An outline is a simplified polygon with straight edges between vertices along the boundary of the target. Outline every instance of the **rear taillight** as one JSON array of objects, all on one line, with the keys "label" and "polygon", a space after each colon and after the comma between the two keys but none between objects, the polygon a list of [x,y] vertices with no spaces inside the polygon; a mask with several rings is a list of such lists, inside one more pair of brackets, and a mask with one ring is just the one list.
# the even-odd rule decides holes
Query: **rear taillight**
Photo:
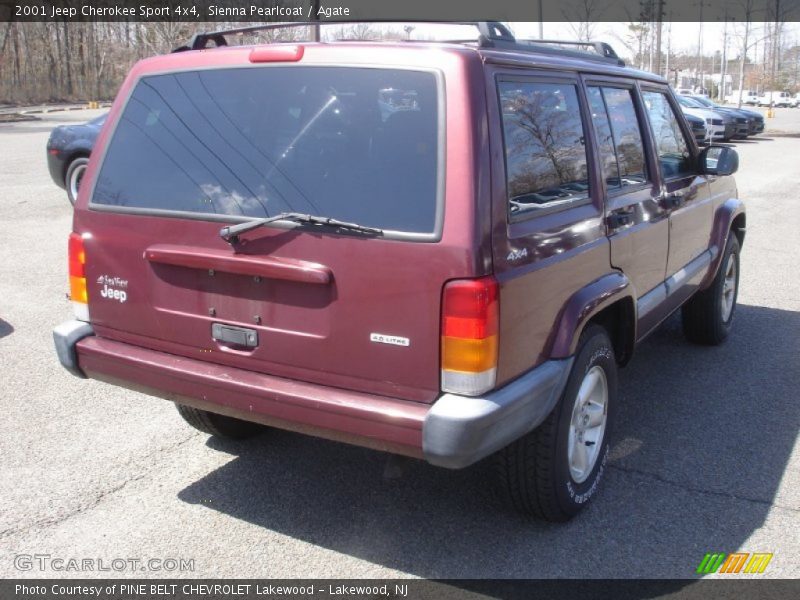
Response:
[{"label": "rear taillight", "polygon": [[87,284],[85,270],[86,257],[83,238],[80,234],[75,233],[71,233],[69,237],[68,251],[69,273],[70,291],[69,295],[72,302],[76,318],[80,320],[89,321]]},{"label": "rear taillight", "polygon": [[498,285],[494,278],[487,277],[479,279],[451,281],[444,286],[441,327],[441,367],[442,391],[472,396],[481,394],[495,387],[498,350],[499,304]]}]

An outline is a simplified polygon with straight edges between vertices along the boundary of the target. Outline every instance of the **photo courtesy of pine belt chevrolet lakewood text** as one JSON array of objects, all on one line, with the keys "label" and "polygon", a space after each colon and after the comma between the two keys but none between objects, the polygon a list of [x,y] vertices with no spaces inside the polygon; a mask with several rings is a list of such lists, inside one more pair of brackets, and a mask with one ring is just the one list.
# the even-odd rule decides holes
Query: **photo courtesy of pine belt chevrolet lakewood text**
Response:
[{"label": "photo courtesy of pine belt chevrolet lakewood text", "polygon": [[604,43],[553,44],[517,39],[500,22],[475,22],[476,41],[299,42],[228,46],[225,38],[242,30],[202,33],[171,54],[142,60],[130,72],[97,136],[76,200],[69,250],[69,283],[75,318],[54,328],[55,347],[62,365],[74,374],[169,399],[189,424],[212,435],[242,438],[273,426],[412,457],[446,468],[461,469],[484,459],[495,462],[498,491],[521,513],[564,522],[580,512],[597,492],[606,466],[618,402],[618,370],[632,359],[636,345],[679,308],[686,337],[697,344],[721,344],[730,332],[736,305],[746,215],[732,175],[738,168],[737,152],[729,146],[700,146],[666,80],[628,67]]}]

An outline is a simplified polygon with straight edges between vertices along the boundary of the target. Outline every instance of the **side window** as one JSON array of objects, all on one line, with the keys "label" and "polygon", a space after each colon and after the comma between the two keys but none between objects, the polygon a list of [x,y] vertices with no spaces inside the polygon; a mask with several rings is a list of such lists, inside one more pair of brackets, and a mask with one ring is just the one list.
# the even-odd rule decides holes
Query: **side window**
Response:
[{"label": "side window", "polygon": [[665,94],[661,92],[644,91],[643,96],[658,153],[661,170],[664,178],[668,178],[693,173],[691,153],[689,144],[680,127],[679,122]]},{"label": "side window", "polygon": [[562,206],[589,197],[587,157],[580,108],[575,84],[513,81],[501,81],[498,86],[503,124],[510,212],[515,215],[533,212],[546,208]]},{"label": "side window", "polygon": [[[619,171],[611,125],[600,87],[587,87],[587,93],[595,132],[599,149],[599,161],[603,176],[608,184],[608,188],[618,187]],[[613,184],[615,179],[618,185]]]},{"label": "side window", "polygon": [[630,90],[619,88],[591,86],[587,89],[601,156],[601,163],[609,191],[643,183],[647,181],[643,143],[639,124]]}]

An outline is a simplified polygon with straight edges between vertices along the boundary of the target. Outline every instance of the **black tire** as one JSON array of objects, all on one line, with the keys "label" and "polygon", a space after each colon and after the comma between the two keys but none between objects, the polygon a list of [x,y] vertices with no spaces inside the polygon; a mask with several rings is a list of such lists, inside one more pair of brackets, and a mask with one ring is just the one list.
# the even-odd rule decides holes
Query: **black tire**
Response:
[{"label": "black tire", "polygon": [[181,404],[176,403],[176,408],[183,419],[190,425],[198,430],[221,438],[236,439],[243,439],[251,437],[263,432],[264,426],[254,423],[218,414]]},{"label": "black tire", "polygon": [[[737,236],[731,231],[717,274],[709,287],[696,293],[682,308],[682,317],[683,331],[688,340],[694,343],[706,345],[719,345],[728,337],[735,312],[739,286],[740,262],[740,248]],[[735,269],[733,280],[735,285],[732,291],[732,306],[726,316],[725,299],[727,292],[726,280],[730,283],[730,265]]]},{"label": "black tire", "polygon": [[65,178],[65,185],[69,201],[74,207],[77,197],[77,193],[80,182],[86,170],[89,160],[87,156],[80,156],[71,161],[66,171]]},{"label": "black tire", "polygon": [[[577,354],[563,394],[556,407],[542,424],[495,455],[495,466],[499,481],[499,490],[505,501],[521,514],[555,522],[564,522],[576,516],[595,495],[604,472],[609,450],[609,438],[614,415],[617,393],[617,367],[612,344],[605,328],[591,324],[581,336]],[[580,482],[575,479],[569,463],[569,447],[571,423],[578,393],[585,378],[595,366],[604,372],[607,389],[605,429],[592,467]]]}]

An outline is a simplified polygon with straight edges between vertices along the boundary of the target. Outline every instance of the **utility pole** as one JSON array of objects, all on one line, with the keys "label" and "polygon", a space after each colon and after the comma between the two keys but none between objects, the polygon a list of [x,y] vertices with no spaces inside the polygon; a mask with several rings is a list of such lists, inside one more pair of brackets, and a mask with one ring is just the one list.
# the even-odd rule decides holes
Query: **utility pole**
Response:
[{"label": "utility pole", "polygon": [[321,38],[320,31],[320,26],[318,22],[318,13],[320,6],[320,0],[312,0],[312,13],[311,18],[315,23],[312,27],[312,40],[315,42],[319,42]]},{"label": "utility pole", "polygon": [[[716,70],[716,64],[717,56],[721,56],[720,52],[717,49],[712,56],[711,74],[712,80],[712,86],[713,84],[713,75],[715,74]],[[712,94],[708,96],[711,97]],[[721,59],[720,62],[721,64]]]},{"label": "utility pole", "polygon": [[[796,50],[794,54],[794,84],[797,85],[800,81],[800,51]],[[796,36],[794,46],[796,49],[800,47],[800,43]]]},{"label": "utility pole", "polygon": [[538,13],[540,18],[539,25],[539,39],[542,40],[544,39],[543,22],[544,22],[543,11],[543,0],[538,0]]},{"label": "utility pole", "polygon": [[728,41],[727,32],[728,23],[727,16],[727,5],[726,5],[723,35],[722,63],[720,71],[720,85],[718,99],[721,103],[724,99],[726,88],[727,66],[727,45]]},{"label": "utility pole", "polygon": [[661,73],[661,56],[662,34],[664,4],[664,0],[657,0],[656,13],[656,42],[655,65],[655,72],[660,75]]},{"label": "utility pole", "polygon": [[700,93],[702,93],[704,87],[703,66],[703,18],[704,0],[700,0],[700,20],[699,25],[698,46],[696,72],[696,76],[699,76],[699,81]]},{"label": "utility pole", "polygon": [[778,56],[780,52],[781,8],[781,0],[775,0],[775,24],[773,33],[773,37],[771,41],[772,48],[771,81],[771,85],[772,89],[777,89],[776,74],[777,70]]},{"label": "utility pole", "polygon": [[739,87],[737,107],[740,108],[743,100],[742,95],[742,91],[744,87],[744,76],[746,59],[747,55],[752,15],[752,2],[748,0],[745,6],[745,29],[740,60],[739,71]]}]

